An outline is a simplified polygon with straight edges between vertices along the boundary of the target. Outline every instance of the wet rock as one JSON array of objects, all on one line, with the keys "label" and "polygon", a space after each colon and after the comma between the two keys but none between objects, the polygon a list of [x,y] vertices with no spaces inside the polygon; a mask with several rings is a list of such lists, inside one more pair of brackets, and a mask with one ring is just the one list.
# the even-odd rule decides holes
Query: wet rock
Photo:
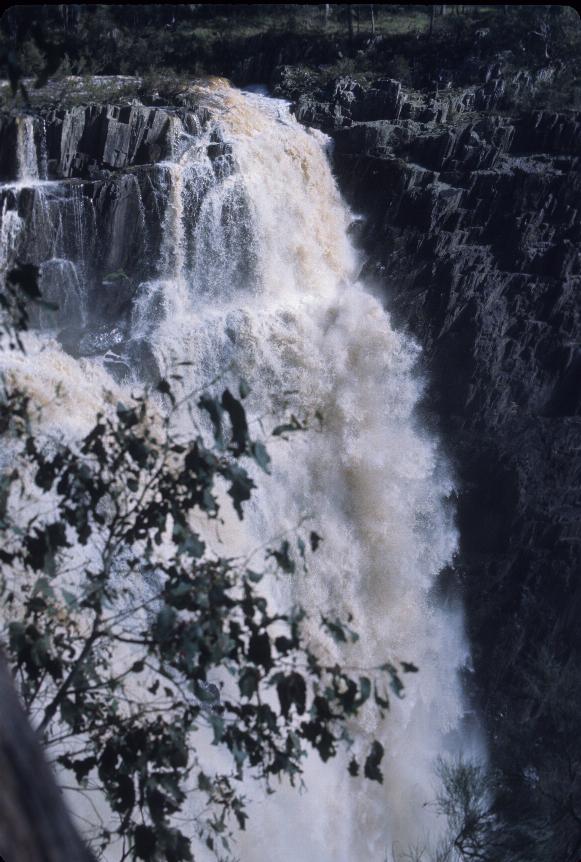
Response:
[{"label": "wet rock", "polygon": [[118,169],[133,165],[152,163],[169,155],[171,147],[169,136],[170,123],[168,113],[164,110],[135,105],[122,107],[112,106],[88,106],[50,112],[46,118],[48,154],[57,164],[56,177],[88,176],[90,166],[108,169]]},{"label": "wet rock", "polygon": [[70,326],[60,331],[58,335],[59,342],[66,351],[77,357],[86,356],[96,356],[103,355],[110,351],[121,349],[127,340],[127,332],[126,327],[117,325],[115,326],[103,325],[89,328]]},{"label": "wet rock", "polygon": [[[148,106],[136,101],[131,104],[90,104],[65,107],[42,107],[33,116],[35,144],[39,161],[43,160],[50,179],[77,178],[96,178],[100,173],[155,163],[171,156],[176,134],[182,126],[187,133],[198,133],[210,117],[207,109],[197,105],[195,94],[190,93],[177,94],[172,105],[161,107]],[[0,113],[0,180],[15,181],[17,174],[17,116],[7,111]]]},{"label": "wet rock", "polygon": [[142,338],[133,338],[128,344],[125,353],[131,367],[139,371],[139,378],[145,382],[153,385],[159,382],[162,376],[160,364],[151,346],[150,342]]},{"label": "wet rock", "polygon": [[339,183],[354,210],[367,216],[360,238],[367,256],[366,274],[384,285],[391,315],[422,343],[430,384],[427,407],[444,434],[459,482],[460,571],[465,595],[479,700],[494,739],[493,756],[510,762],[510,748],[503,731],[503,715],[516,708],[509,698],[515,669],[558,629],[563,649],[581,649],[578,625],[566,609],[569,602],[579,607],[581,594],[576,578],[581,565],[581,529],[578,513],[578,490],[581,485],[581,355],[578,341],[581,324],[581,168],[580,155],[581,116],[577,111],[494,113],[510,86],[528,93],[528,77],[506,83],[493,67],[486,82],[462,94],[436,95],[405,93],[402,108],[382,117],[374,100],[343,100],[341,111],[357,117],[348,128],[335,120],[333,100],[319,102],[312,118],[335,137],[334,162]]}]

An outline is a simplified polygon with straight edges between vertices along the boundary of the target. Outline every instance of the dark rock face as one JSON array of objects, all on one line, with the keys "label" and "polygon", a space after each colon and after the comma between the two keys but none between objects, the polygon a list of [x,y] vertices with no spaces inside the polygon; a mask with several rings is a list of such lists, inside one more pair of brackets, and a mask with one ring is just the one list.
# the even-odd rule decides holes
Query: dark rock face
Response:
[{"label": "dark rock face", "polygon": [[[521,112],[512,117],[491,112],[505,88],[501,78],[492,78],[478,89],[436,98],[405,96],[395,81],[364,93],[357,83],[341,80],[325,103],[304,95],[295,102],[297,118],[327,130],[335,140],[334,163],[340,186],[354,209],[367,217],[361,240],[367,256],[366,275],[385,289],[392,315],[422,343],[430,381],[429,408],[442,430],[459,479],[460,565],[474,659],[477,695],[488,729],[493,761],[535,774],[542,785],[550,734],[556,747],[564,745],[559,719],[533,719],[543,711],[523,679],[544,649],[556,656],[556,668],[581,655],[581,636],[578,622],[581,611],[581,522],[579,515],[581,480],[581,217],[580,113]],[[514,781],[522,798],[529,792],[523,774]]]},{"label": "dark rock face", "polygon": [[[156,108],[135,103],[124,105],[83,105],[66,108],[44,108],[34,114],[34,142],[39,163],[44,166],[45,179],[89,178],[104,178],[113,171],[130,167],[154,164],[169,157],[172,151],[172,117],[176,117],[186,124],[187,130],[194,134],[199,132],[207,118],[205,109],[179,108]],[[17,174],[16,156],[19,116],[5,114],[0,116],[0,181],[13,181]]]},{"label": "dark rock face", "polygon": [[[64,348],[76,355],[95,355],[123,349],[134,355],[138,349],[127,344],[129,319],[133,299],[142,282],[157,276],[169,184],[168,168],[163,161],[175,157],[191,140],[201,140],[209,114],[185,95],[169,107],[149,107],[139,104],[97,105],[42,109],[25,117],[7,113],[0,116],[0,177],[5,181],[0,193],[0,228],[9,215],[17,214],[27,229],[17,232],[15,252],[20,261],[40,266],[41,289],[45,298],[58,305],[58,312],[32,309],[31,324],[55,329]],[[206,145],[207,155],[214,163],[224,154],[225,144],[215,140]],[[26,151],[39,176],[21,182]]]},{"label": "dark rock face", "polygon": [[49,151],[55,162],[54,169],[55,175],[61,178],[88,174],[92,167],[116,169],[158,161],[169,148],[168,140],[169,120],[167,112],[136,106],[117,107],[113,106],[93,106],[65,111],[56,111],[47,117],[47,140]]}]

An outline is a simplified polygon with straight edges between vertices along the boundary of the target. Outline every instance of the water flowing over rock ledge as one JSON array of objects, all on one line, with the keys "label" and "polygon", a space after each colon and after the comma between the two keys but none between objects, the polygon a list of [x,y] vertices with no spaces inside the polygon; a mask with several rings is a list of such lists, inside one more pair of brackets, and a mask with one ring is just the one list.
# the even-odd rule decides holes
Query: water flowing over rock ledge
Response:
[{"label": "water flowing over rock ledge", "polygon": [[[0,202],[5,245],[13,244],[20,260],[40,266],[43,296],[59,305],[59,313],[33,312],[33,323],[55,327],[62,345],[75,355],[105,355],[126,346],[132,302],[140,282],[159,273],[151,270],[151,261],[160,261],[162,236],[173,163],[187,147],[198,144],[209,171],[213,165],[217,174],[228,169],[228,148],[216,132],[206,135],[209,113],[190,92],[178,95],[173,106],[149,107],[132,100],[130,104],[93,104],[43,108],[27,114],[5,113],[0,116]],[[10,214],[23,229],[17,229],[12,240],[7,236]],[[211,179],[200,183],[200,203]],[[137,362],[148,362],[139,347]],[[111,354],[112,369],[119,363]],[[122,362],[118,369],[123,373],[128,369]],[[81,296],[79,279],[86,285]]]},{"label": "water flowing over rock ledge", "polygon": [[[515,748],[530,753],[531,767],[542,775],[545,757],[535,742],[544,735],[558,739],[558,727],[540,727],[532,720],[530,700],[520,670],[544,645],[563,656],[579,654],[581,531],[578,516],[581,458],[578,445],[581,422],[580,281],[581,115],[574,111],[500,110],[501,98],[510,88],[523,103],[536,84],[529,71],[507,79],[491,68],[479,86],[430,95],[408,90],[392,79],[378,79],[371,88],[342,77],[325,90],[315,87],[303,92],[288,68],[274,73],[275,92],[292,100],[298,120],[329,132],[335,141],[334,166],[340,186],[354,209],[367,217],[358,224],[358,239],[367,256],[366,274],[386,292],[390,313],[422,343],[430,380],[427,407],[445,434],[460,480],[461,571],[476,673],[475,689],[487,721],[493,759],[511,765]],[[44,283],[73,297],[82,261],[81,236],[102,244],[90,253],[96,265],[89,278],[92,327],[86,328],[86,310],[74,302],[67,305],[60,338],[72,353],[89,355],[126,350],[127,326],[146,248],[160,250],[163,214],[157,203],[168,174],[159,164],[172,154],[172,124],[191,135],[200,134],[208,117],[189,97],[172,105],[93,104],[36,110],[31,117],[34,146],[43,179],[67,182],[18,190],[18,166],[14,159],[18,120],[3,114],[0,127],[3,233],[10,210],[34,224],[53,219],[53,249],[43,247],[40,229],[20,237],[19,255],[34,263],[54,257]],[[204,143],[207,157],[223,168],[228,150],[218,139]],[[143,345],[133,344],[137,362],[148,362]],[[528,792],[524,778],[519,791],[524,799]]]}]

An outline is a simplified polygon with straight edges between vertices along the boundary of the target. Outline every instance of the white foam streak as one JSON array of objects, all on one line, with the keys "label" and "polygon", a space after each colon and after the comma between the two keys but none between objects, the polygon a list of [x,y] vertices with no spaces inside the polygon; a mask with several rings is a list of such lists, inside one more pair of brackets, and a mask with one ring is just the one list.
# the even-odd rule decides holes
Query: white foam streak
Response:
[{"label": "white foam streak", "polygon": [[4,277],[8,267],[11,264],[23,224],[22,220],[15,209],[9,209],[8,204],[10,204],[6,195],[2,202],[2,207],[0,213],[0,278]]},{"label": "white foam streak", "polygon": [[33,183],[39,179],[39,175],[38,160],[34,138],[34,125],[32,116],[25,115],[16,118],[17,128],[17,177],[20,182],[24,184]]}]

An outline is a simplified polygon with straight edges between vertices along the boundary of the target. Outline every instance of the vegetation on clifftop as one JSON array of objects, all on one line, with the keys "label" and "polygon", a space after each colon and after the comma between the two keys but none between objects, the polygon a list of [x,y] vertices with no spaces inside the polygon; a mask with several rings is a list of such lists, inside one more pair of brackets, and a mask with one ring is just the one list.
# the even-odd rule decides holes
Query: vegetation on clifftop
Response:
[{"label": "vegetation on clifftop", "polygon": [[14,83],[25,75],[36,74],[42,82],[52,75],[149,75],[153,71],[182,76],[213,74],[225,75],[241,83],[255,82],[270,83],[274,69],[282,64],[299,65],[319,79],[348,74],[370,79],[382,75],[401,80],[405,85],[422,88],[480,83],[487,66],[500,60],[504,65],[536,71],[546,67],[553,67],[556,79],[541,99],[558,99],[563,106],[577,106],[581,100],[575,69],[581,43],[581,29],[578,14],[569,6],[525,6],[335,5],[193,4],[143,6],[104,5],[30,6],[9,8],[0,23],[0,74]]}]

